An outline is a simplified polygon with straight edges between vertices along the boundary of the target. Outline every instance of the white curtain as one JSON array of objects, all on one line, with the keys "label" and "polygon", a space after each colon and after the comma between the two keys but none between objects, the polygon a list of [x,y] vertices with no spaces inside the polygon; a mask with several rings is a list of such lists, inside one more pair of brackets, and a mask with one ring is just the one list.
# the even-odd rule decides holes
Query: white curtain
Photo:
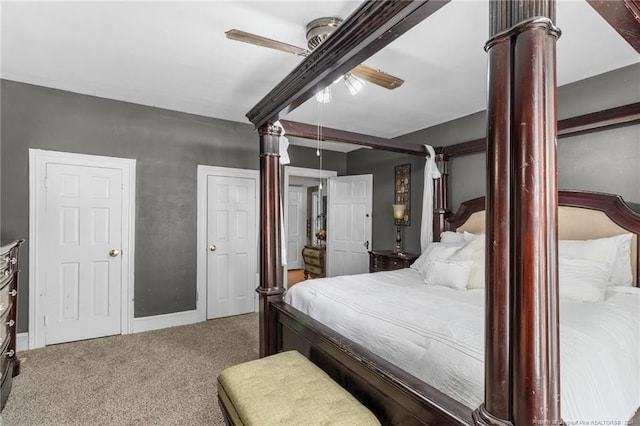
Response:
[{"label": "white curtain", "polygon": [[[288,148],[289,144],[288,140],[285,136],[285,131],[283,127],[279,121],[273,124],[281,129],[281,134],[279,141],[280,165],[285,165],[290,163],[290,159],[288,153]],[[285,233],[284,222],[284,211],[282,190],[280,195],[281,211],[281,237],[281,262],[282,266],[286,266],[287,262],[287,253],[286,246],[287,242]],[[284,188],[284,192],[288,190],[288,188]]]},{"label": "white curtain", "polygon": [[428,153],[426,160],[424,171],[424,179],[423,200],[422,211],[421,234],[420,243],[421,241],[421,251],[424,251],[429,244],[433,241],[433,197],[434,187],[433,180],[441,177],[441,174],[435,162],[435,153],[433,147],[429,145],[424,145],[424,146]]}]

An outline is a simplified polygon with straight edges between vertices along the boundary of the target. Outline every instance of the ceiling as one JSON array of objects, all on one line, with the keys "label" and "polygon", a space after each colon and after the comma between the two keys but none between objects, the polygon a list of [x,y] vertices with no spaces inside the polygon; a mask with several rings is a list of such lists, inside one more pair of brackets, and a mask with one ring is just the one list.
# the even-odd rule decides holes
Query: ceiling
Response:
[{"label": "ceiling", "polygon": [[[360,3],[351,1],[323,1],[95,2],[47,2],[1,2],[1,59],[0,74],[1,78],[91,95],[246,123],[246,113],[301,61],[301,57],[226,39],[224,31],[237,28],[305,48],[305,23],[322,16],[347,17]],[[369,84],[353,98],[343,84],[333,86],[333,101],[320,108],[313,99],[292,112],[286,119],[316,124],[321,113],[323,126],[391,138],[482,110],[486,104],[486,56],[483,46],[488,37],[488,0],[455,0],[368,60],[367,64],[404,79],[406,83],[398,89],[388,90]],[[561,85],[639,62],[640,56],[583,0],[558,0],[557,25],[564,31],[558,45],[558,80]]]}]

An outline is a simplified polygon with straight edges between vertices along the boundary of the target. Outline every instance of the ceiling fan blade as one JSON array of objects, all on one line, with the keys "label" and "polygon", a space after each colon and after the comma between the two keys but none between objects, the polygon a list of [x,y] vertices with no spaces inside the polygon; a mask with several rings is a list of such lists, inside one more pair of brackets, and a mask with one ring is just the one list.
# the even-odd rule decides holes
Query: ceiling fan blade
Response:
[{"label": "ceiling fan blade", "polygon": [[224,33],[228,39],[239,41],[278,50],[300,56],[306,56],[310,53],[308,50],[292,45],[288,44],[250,33],[235,29],[232,29]]},{"label": "ceiling fan blade", "polygon": [[364,64],[360,64],[350,72],[357,77],[387,89],[394,89],[401,86],[404,82],[404,80],[388,74]]}]

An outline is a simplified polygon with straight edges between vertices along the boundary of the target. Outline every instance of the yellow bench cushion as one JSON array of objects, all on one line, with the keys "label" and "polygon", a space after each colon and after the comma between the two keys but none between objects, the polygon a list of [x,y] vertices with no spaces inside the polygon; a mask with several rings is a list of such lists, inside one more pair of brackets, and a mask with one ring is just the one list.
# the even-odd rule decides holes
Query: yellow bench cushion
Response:
[{"label": "yellow bench cushion", "polygon": [[231,367],[223,371],[218,378],[218,394],[234,423],[247,426],[282,425],[379,425],[377,418],[348,392],[332,380],[329,376],[298,352],[290,351]]}]

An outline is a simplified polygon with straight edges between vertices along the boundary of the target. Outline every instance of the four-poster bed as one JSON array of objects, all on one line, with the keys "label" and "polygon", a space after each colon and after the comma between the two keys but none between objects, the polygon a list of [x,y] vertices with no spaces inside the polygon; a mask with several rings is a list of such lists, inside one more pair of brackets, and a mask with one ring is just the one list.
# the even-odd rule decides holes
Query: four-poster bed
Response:
[{"label": "four-poster bed", "polygon": [[[486,210],[486,237],[491,243],[486,255],[484,403],[472,410],[282,302],[284,292],[280,253],[280,200],[279,129],[274,123],[320,90],[446,4],[444,0],[419,2],[377,1],[364,3],[321,45],[247,115],[258,129],[260,137],[262,247],[260,297],[260,355],[264,356],[294,347],[321,367],[372,410],[384,424],[553,424],[561,422],[560,399],[558,296],[557,276],[558,206],[556,167],[556,119],[555,42],[560,33],[553,24],[555,11],[554,0],[497,0],[490,3],[490,39],[486,46],[489,57],[488,131],[486,141],[488,175],[486,200],[464,205],[467,210]],[[569,196],[569,205],[602,211],[622,228],[635,234],[636,259],[640,219],[616,197],[576,194]],[[448,218],[447,173],[436,183],[434,236],[444,230],[458,228],[461,214]],[[375,137],[368,146],[394,150],[392,146]],[[446,170],[447,152],[440,151],[438,157]]]},{"label": "four-poster bed", "polygon": [[[283,349],[296,349],[321,365],[334,356],[326,348],[332,345],[344,346],[347,351],[356,351],[360,358],[371,359],[373,352],[376,368],[395,378],[398,371],[384,369],[388,363],[411,375],[415,383],[427,383],[467,407],[477,407],[482,400],[482,323],[482,306],[483,290],[470,288],[462,290],[441,285],[426,285],[417,268],[391,272],[340,277],[306,282],[286,293],[285,302],[277,306],[295,318],[282,320],[281,336]],[[592,300],[591,283],[584,280],[575,295],[562,286],[559,300],[563,307],[563,359],[572,361],[562,370],[564,395],[569,397],[563,407],[564,420],[594,419],[594,411],[604,418],[626,420],[639,404],[621,406],[620,391],[625,390],[630,395],[638,384],[631,368],[615,361],[621,358],[625,348],[637,345],[632,336],[640,334],[640,311],[637,307],[638,295],[616,295],[615,291],[639,291],[624,286],[614,289],[601,300]],[[563,247],[570,242],[583,246],[585,240],[609,237],[630,231],[620,224],[634,229],[626,264],[637,282],[637,233],[640,223],[640,215],[629,210],[619,197],[605,194],[569,191],[559,193],[559,234]],[[480,235],[485,229],[484,196],[463,203],[457,213],[446,219],[447,229]],[[340,335],[328,337],[319,329],[320,337],[301,328],[309,316]],[[588,377],[597,376],[594,372],[606,371],[606,375],[615,379],[605,380],[596,388],[584,375]],[[606,319],[610,316],[625,319],[617,325]],[[614,334],[621,342],[611,342],[606,334]],[[338,376],[345,382],[350,373],[342,371]],[[584,334],[584,323],[590,324],[590,334]],[[448,250],[453,242],[447,241],[443,247]],[[636,349],[635,364],[640,362]],[[636,391],[631,400],[640,397]],[[380,366],[379,358],[386,360]],[[433,389],[426,393],[433,396]]]},{"label": "four-poster bed", "polygon": [[[453,319],[457,321],[459,308],[450,313],[436,305],[448,306],[459,299],[466,317],[478,309],[478,290],[466,292],[441,287],[436,291],[423,284],[415,284],[410,272],[395,276],[379,276],[372,274],[365,276],[342,277],[297,285],[287,296],[287,302],[273,304],[278,313],[278,337],[281,350],[296,349],[327,371],[339,382],[349,389],[381,418],[392,424],[415,423],[435,418],[440,423],[471,423],[471,408],[438,390],[463,380],[469,391],[459,390],[467,401],[478,399],[478,383],[470,381],[470,376],[477,375],[478,358],[477,345],[462,338],[467,327],[480,326],[482,321],[452,328],[453,332],[460,334],[460,342],[450,341],[451,346],[461,346],[464,353],[472,351],[471,362],[463,357],[466,367],[462,375],[455,372],[436,389],[433,382],[421,379],[432,373],[434,361],[430,358],[442,336],[432,342],[428,336],[433,332],[428,323],[410,322],[406,333],[401,329],[390,332],[384,322],[376,322],[383,317],[392,317],[392,323],[403,323],[412,318],[428,319],[439,318],[447,324]],[[640,229],[640,214],[631,211],[618,196],[590,192],[561,191],[559,195],[559,236],[562,240],[600,238],[623,232],[634,233],[628,262],[632,267],[635,286],[638,281],[638,233]],[[573,324],[593,321],[583,313],[602,308],[598,315],[605,316],[608,304],[618,302],[608,296],[607,303],[600,305],[568,301],[565,335],[569,336],[564,357],[573,360],[566,370],[568,387],[562,390],[573,395],[571,406],[566,414],[574,421],[577,411],[595,397],[575,391],[590,388],[579,380],[589,368],[582,369],[586,361],[574,356],[583,352],[597,357],[597,362],[590,365],[593,370],[605,370],[614,377],[633,372],[625,369],[616,373],[607,370],[620,353],[614,352],[606,356],[571,342]],[[478,233],[484,231],[484,196],[463,203],[458,211],[445,219],[446,229]],[[409,358],[423,357],[430,362],[416,365],[408,364]],[[616,394],[609,388],[610,400],[602,399],[605,406],[617,400]],[[633,334],[638,332],[636,308],[635,329],[629,325],[621,327]],[[444,363],[455,361],[457,350],[451,350]],[[357,306],[346,315],[341,312],[344,304]],[[360,288],[360,296],[354,300],[346,297]],[[390,343],[385,340],[390,333],[399,338]],[[407,362],[393,358],[393,352],[399,353]],[[626,297],[625,303],[633,303],[637,296]],[[369,299],[381,298],[382,302],[371,305]],[[599,394],[606,389],[604,385],[592,390]],[[435,299],[436,307],[429,305],[429,298]],[[606,324],[614,330],[621,329],[612,324]],[[630,389],[620,382],[620,389]],[[435,374],[442,375],[441,370],[436,368]],[[383,341],[383,346],[370,342]]]}]

